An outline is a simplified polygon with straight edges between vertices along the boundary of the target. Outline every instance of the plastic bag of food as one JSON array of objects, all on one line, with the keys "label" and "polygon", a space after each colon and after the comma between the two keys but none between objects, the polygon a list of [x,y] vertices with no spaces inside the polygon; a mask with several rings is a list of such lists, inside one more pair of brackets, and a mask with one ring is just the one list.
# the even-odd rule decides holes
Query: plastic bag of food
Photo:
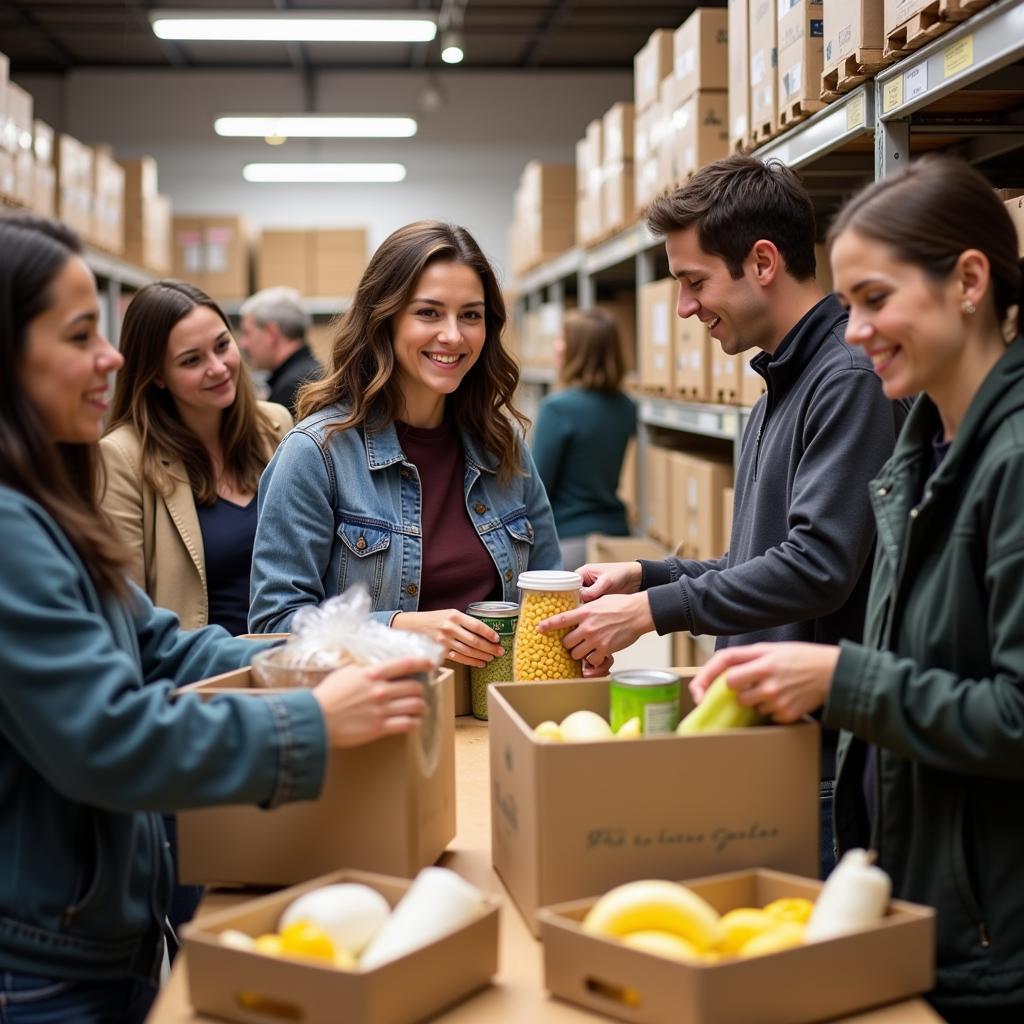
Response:
[{"label": "plastic bag of food", "polygon": [[[444,659],[444,649],[425,635],[391,628],[370,618],[371,602],[366,586],[358,584],[338,596],[327,599],[320,605],[301,608],[293,619],[292,634],[284,644],[261,651],[253,657],[251,664],[253,679],[257,686],[271,688],[314,687],[331,671],[351,664],[371,665],[402,657],[426,657],[438,667]],[[437,719],[440,705],[436,671],[418,673],[427,706],[420,732],[420,744],[426,770],[432,772],[437,760]]]}]

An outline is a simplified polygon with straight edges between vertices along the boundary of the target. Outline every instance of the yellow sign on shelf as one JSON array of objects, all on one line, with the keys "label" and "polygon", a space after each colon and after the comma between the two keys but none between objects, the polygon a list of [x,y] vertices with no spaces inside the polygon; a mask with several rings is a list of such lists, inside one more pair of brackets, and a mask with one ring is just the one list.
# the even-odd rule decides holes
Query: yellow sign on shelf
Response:
[{"label": "yellow sign on shelf", "polygon": [[865,127],[866,122],[865,103],[865,97],[862,91],[848,103],[846,109],[846,127],[847,131]]},{"label": "yellow sign on shelf", "polygon": [[883,95],[883,113],[887,113],[903,104],[903,77],[901,74],[885,84]]},{"label": "yellow sign on shelf", "polygon": [[943,52],[943,64],[944,78],[949,78],[963,71],[972,66],[974,62],[973,51],[973,34],[968,34],[962,39],[946,48]]}]

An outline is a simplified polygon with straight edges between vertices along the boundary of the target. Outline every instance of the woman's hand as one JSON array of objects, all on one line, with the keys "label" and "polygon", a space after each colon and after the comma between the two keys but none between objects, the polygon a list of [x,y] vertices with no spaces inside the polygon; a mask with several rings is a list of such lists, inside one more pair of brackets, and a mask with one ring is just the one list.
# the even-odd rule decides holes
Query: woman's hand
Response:
[{"label": "woman's hand", "polygon": [[421,682],[411,677],[417,673],[432,671],[436,667],[430,659],[419,657],[406,657],[370,666],[351,665],[331,672],[312,691],[324,714],[330,747],[358,746],[387,735],[410,732],[419,728],[425,708]]},{"label": "woman's hand", "polygon": [[608,594],[634,594],[639,591],[642,579],[642,566],[637,560],[632,562],[588,563],[576,570],[582,577],[581,601],[588,602]]},{"label": "woman's hand", "polygon": [[597,664],[592,664],[589,659],[583,660],[583,674],[584,678],[600,678],[609,675],[614,664],[614,656],[609,656],[602,661],[598,659]]},{"label": "woman's hand", "polygon": [[391,624],[393,628],[425,634],[445,648],[445,658],[472,667],[481,667],[505,653],[500,644],[500,636],[480,620],[454,609],[445,609],[428,612],[404,612],[396,615]]},{"label": "woman's hand", "polygon": [[739,703],[754,707],[762,714],[780,723],[791,723],[821,707],[827,699],[833,675],[840,651],[837,646],[792,642],[768,642],[726,649],[716,652],[690,682],[689,687],[694,701],[699,703],[709,685],[723,672],[727,674],[727,685],[736,692]]}]

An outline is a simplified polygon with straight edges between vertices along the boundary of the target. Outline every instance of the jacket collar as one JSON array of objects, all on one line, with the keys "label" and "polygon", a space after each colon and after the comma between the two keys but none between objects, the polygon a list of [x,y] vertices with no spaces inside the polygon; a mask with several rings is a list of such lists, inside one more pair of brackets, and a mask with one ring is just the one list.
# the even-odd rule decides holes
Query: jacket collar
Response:
[{"label": "jacket collar", "polygon": [[292,365],[304,363],[312,357],[311,351],[308,344],[304,343],[292,353],[278,366],[268,375],[267,380],[268,385],[272,387],[287,371]]},{"label": "jacket collar", "polygon": [[787,390],[799,377],[832,333],[841,327],[847,318],[847,313],[834,294],[829,294],[808,310],[786,335],[774,353],[761,352],[751,360],[751,366],[776,390]]},{"label": "jacket collar", "polygon": [[[395,424],[391,421],[379,427],[364,426],[363,430],[368,467],[371,471],[381,469],[406,460],[399,441]],[[480,471],[493,474],[497,472],[497,463],[469,434],[459,432],[467,464]]]}]

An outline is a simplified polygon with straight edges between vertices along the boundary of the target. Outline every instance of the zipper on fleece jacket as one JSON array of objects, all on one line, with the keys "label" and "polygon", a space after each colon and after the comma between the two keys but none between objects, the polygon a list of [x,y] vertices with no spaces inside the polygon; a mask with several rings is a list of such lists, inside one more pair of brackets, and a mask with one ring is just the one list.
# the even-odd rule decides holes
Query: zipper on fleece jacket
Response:
[{"label": "zipper on fleece jacket", "polygon": [[753,472],[753,479],[755,482],[758,478],[759,463],[762,441],[767,423],[768,419],[772,412],[773,402],[773,391],[770,377],[765,375],[766,389],[766,399],[764,415],[758,428],[757,436],[755,442],[755,450]]}]

